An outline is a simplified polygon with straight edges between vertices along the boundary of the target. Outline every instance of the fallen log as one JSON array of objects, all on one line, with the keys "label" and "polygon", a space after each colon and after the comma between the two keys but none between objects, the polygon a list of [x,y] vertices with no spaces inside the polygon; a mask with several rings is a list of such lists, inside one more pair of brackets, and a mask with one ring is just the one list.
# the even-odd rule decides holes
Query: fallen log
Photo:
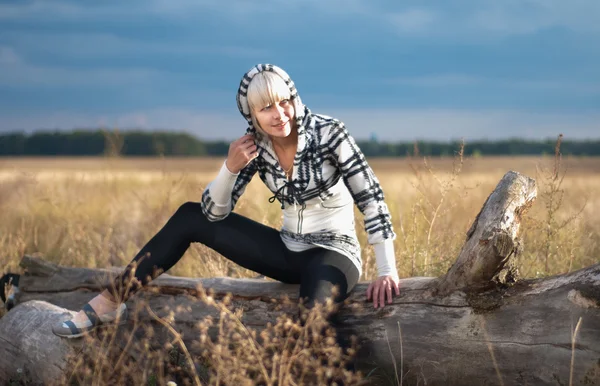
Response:
[{"label": "fallen log", "polygon": [[[401,280],[401,295],[396,297],[391,305],[375,310],[365,300],[366,283],[360,283],[339,314],[338,333],[343,336],[356,335],[360,346],[357,365],[373,384],[488,385],[528,384],[533,385],[600,384],[600,263],[569,274],[531,280],[518,280],[511,260],[522,248],[518,236],[521,215],[532,205],[536,195],[535,181],[514,172],[508,172],[488,198],[467,234],[466,242],[454,265],[441,278],[415,277]],[[0,361],[0,378],[14,379],[17,369],[43,367],[47,364],[22,345],[26,337],[35,335],[36,346],[56,349],[58,363],[50,365],[61,370],[60,356],[77,348],[77,342],[55,338],[48,326],[49,319],[69,316],[68,310],[77,310],[103,287],[118,270],[61,267],[26,255],[21,263],[26,273],[20,279],[18,305],[0,320],[0,358],[11,357],[16,360]],[[128,301],[128,307],[133,310],[141,299],[159,314],[166,315],[168,309],[174,312],[173,328],[181,334],[187,347],[193,351],[198,337],[196,322],[210,316],[218,318],[220,312],[194,299],[198,286],[213,290],[215,298],[231,293],[234,308],[243,308],[242,322],[249,328],[260,330],[294,307],[282,307],[279,300],[297,298],[298,286],[258,279],[205,278],[199,279],[176,277],[163,274],[146,289]],[[145,311],[139,315],[139,322],[161,329],[160,323]],[[34,371],[28,370],[33,382],[43,382],[52,379]],[[45,324],[38,323],[45,315],[48,320]],[[55,305],[42,308],[43,301]],[[66,309],[60,314],[54,306]],[[130,323],[120,329],[132,328]]]},{"label": "fallen log", "polygon": [[47,302],[34,300],[25,302],[0,320],[0,342],[2,354],[0,358],[0,378],[8,384],[47,383],[54,380],[58,380],[68,370],[65,358],[76,354],[78,350],[76,346],[65,344],[56,336],[49,336],[48,332],[54,323],[58,322],[65,315],[65,310]]}]

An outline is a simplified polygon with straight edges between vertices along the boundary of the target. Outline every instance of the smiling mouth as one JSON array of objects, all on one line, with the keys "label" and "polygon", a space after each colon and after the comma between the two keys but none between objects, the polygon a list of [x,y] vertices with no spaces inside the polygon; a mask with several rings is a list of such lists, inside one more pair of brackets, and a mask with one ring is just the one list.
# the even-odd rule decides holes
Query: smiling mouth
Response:
[{"label": "smiling mouth", "polygon": [[288,122],[288,121],[285,122],[281,124],[275,125],[274,126],[274,127],[279,128],[281,128],[285,126]]}]

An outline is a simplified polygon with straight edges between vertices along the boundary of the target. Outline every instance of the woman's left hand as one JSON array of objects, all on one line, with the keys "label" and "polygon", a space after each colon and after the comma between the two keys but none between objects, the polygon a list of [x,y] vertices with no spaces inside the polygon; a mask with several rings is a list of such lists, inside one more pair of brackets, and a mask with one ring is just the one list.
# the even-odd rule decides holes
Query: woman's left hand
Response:
[{"label": "woman's left hand", "polygon": [[397,281],[391,276],[381,276],[374,281],[369,284],[367,291],[367,300],[373,299],[374,308],[378,308],[378,304],[382,307],[384,307],[386,298],[388,299],[388,303],[391,304],[392,302],[392,294],[394,291],[396,295],[400,295],[399,285]]}]

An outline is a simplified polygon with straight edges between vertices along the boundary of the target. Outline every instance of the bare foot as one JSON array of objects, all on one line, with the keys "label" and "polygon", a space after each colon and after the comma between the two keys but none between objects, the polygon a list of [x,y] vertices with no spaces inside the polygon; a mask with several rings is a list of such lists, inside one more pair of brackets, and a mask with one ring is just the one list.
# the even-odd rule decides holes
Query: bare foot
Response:
[{"label": "bare foot", "polygon": [[[106,290],[100,294],[95,297],[89,301],[90,306],[95,310],[98,315],[103,315],[103,314],[117,310],[118,304],[111,299],[113,299],[109,292]],[[83,311],[79,311],[72,320],[75,323],[85,322],[89,319]]]}]

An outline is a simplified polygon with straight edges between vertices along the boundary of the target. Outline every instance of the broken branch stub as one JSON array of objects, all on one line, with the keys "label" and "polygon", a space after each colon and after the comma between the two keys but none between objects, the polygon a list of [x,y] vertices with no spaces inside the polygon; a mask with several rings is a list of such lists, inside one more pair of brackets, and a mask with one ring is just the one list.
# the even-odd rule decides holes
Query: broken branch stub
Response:
[{"label": "broken branch stub", "polygon": [[520,243],[517,237],[521,222],[521,218],[524,213],[533,203],[537,194],[537,190],[535,180],[510,170],[504,176],[490,195],[467,233],[467,239],[456,261],[445,276],[441,278],[437,290],[440,295],[447,294],[455,290],[467,288],[471,291],[488,287],[493,284],[492,280],[506,265],[514,254],[520,247]]}]

